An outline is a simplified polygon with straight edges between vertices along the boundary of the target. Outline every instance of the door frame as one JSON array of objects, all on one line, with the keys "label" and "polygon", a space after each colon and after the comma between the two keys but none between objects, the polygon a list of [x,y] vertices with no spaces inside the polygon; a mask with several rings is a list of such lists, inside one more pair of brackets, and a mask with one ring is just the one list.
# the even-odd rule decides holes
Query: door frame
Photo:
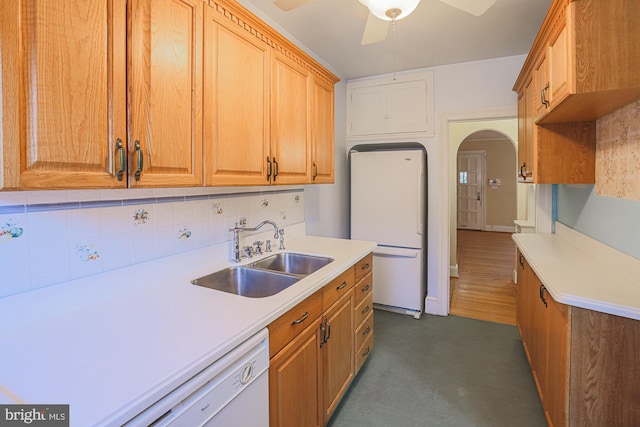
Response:
[{"label": "door frame", "polygon": [[[447,316],[449,313],[450,297],[449,293],[450,263],[450,248],[451,244],[450,227],[451,222],[450,215],[450,162],[451,152],[455,143],[450,140],[450,124],[455,122],[484,121],[512,119],[516,120],[516,127],[514,136],[509,138],[515,143],[517,139],[517,105],[507,106],[459,112],[440,112],[439,117],[440,125],[438,138],[441,144],[440,157],[441,176],[444,178],[439,181],[440,202],[434,213],[438,220],[438,259],[437,272],[436,295],[427,295],[425,305],[427,313]],[[454,149],[457,151],[457,144]]]},{"label": "door frame", "polygon": [[[486,224],[486,188],[485,184],[486,178],[486,150],[466,150],[461,152],[458,147],[457,157],[461,154],[479,155],[481,159],[480,164],[480,175],[481,175],[479,184],[480,186],[481,200],[480,217],[481,215],[480,226],[480,231],[484,231]],[[456,202],[456,209],[460,209],[459,208]],[[457,174],[457,167],[456,169],[456,176]],[[456,219],[457,217],[457,210],[456,212]]]}]

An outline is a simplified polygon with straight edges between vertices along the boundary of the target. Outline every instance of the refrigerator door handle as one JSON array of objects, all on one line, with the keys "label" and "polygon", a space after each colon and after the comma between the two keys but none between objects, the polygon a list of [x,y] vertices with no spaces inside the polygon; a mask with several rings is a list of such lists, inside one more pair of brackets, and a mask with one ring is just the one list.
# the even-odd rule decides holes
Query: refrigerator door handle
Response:
[{"label": "refrigerator door handle", "polygon": [[390,248],[378,247],[373,251],[374,256],[394,257],[411,258],[417,258],[420,250],[414,249]]},{"label": "refrigerator door handle", "polygon": [[424,223],[425,208],[424,197],[424,170],[421,166],[420,174],[420,178],[422,181],[418,187],[418,195],[419,211],[421,214],[417,216],[417,235],[423,235]]}]

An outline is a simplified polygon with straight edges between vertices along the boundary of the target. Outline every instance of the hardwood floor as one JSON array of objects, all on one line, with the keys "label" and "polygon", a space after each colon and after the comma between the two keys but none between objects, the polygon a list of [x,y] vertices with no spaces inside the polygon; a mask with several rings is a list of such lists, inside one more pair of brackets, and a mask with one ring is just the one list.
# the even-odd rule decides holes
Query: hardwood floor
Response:
[{"label": "hardwood floor", "polygon": [[510,233],[489,232],[466,230],[458,230],[457,258],[459,273],[459,278],[450,277],[450,314],[471,318],[514,325],[516,316],[515,285],[513,281],[513,272],[515,265],[515,246]]}]

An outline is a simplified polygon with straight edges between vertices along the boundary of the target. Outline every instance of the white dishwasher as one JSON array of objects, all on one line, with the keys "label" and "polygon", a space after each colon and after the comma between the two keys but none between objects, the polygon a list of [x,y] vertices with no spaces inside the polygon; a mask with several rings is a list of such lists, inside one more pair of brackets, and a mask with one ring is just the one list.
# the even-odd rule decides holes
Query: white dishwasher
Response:
[{"label": "white dishwasher", "polygon": [[268,339],[268,330],[265,328],[160,400],[127,423],[126,427],[152,426],[193,427],[197,426],[218,427],[242,426],[253,427],[269,427],[268,388],[268,368],[269,364]]}]

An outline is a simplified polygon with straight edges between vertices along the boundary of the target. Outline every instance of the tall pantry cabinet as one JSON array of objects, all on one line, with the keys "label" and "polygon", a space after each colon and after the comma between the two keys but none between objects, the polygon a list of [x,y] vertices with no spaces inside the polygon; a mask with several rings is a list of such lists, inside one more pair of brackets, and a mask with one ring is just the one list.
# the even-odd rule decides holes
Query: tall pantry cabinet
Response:
[{"label": "tall pantry cabinet", "polygon": [[201,181],[201,48],[203,3],[199,0],[61,0],[54,2],[18,0],[1,4],[2,92],[3,188],[114,188],[130,186],[170,186],[199,185]]}]

